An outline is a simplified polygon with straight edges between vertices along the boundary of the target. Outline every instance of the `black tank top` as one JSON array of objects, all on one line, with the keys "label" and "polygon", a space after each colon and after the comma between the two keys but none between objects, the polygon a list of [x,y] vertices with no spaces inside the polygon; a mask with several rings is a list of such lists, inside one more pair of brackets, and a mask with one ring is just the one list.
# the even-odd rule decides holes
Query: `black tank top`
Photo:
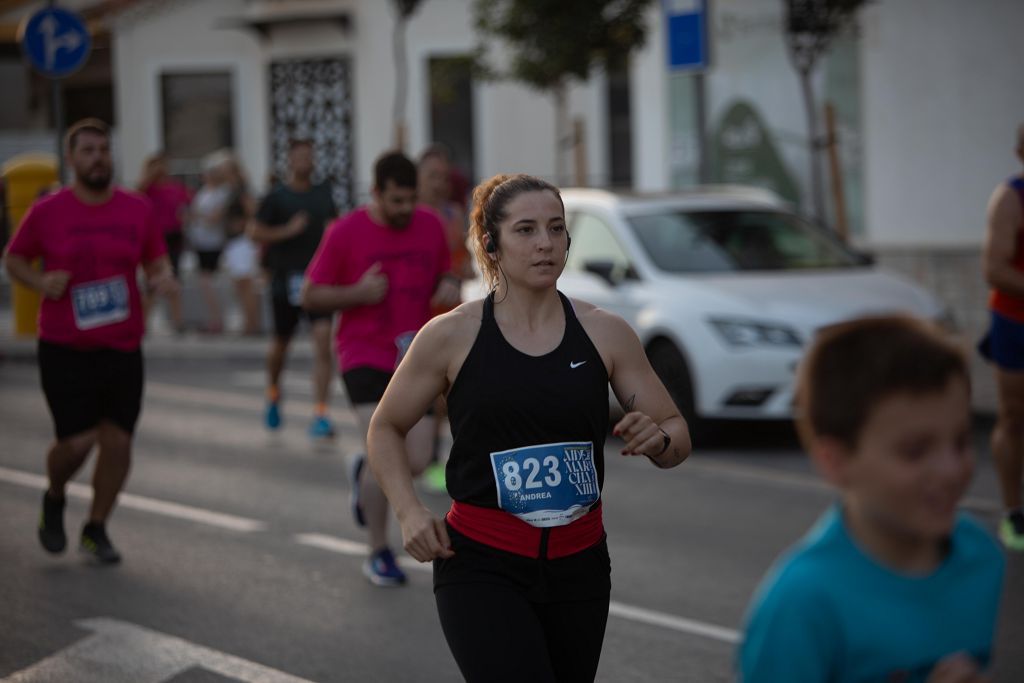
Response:
[{"label": "black tank top", "polygon": [[554,350],[541,356],[531,356],[514,348],[503,336],[493,315],[493,293],[484,300],[481,326],[476,339],[447,396],[450,423],[454,440],[446,470],[447,488],[453,500],[489,508],[498,508],[498,494],[489,454],[535,444],[592,441],[599,489],[603,484],[604,471],[603,452],[609,423],[608,376],[602,358],[579,322],[569,300],[559,292],[565,316],[565,330],[562,340]]}]

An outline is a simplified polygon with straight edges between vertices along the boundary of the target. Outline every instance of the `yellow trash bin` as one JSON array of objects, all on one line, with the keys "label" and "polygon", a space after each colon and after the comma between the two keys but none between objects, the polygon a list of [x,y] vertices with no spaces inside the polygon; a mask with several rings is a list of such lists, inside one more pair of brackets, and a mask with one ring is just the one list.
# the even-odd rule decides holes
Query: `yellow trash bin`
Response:
[{"label": "yellow trash bin", "polygon": [[[58,176],[58,166],[56,158],[53,154],[39,153],[27,153],[11,158],[0,169],[0,174],[4,178],[8,224],[12,229],[11,239],[17,231],[24,215],[28,209],[41,194],[57,184]],[[41,298],[39,293],[15,282],[12,286],[12,305],[14,320],[14,334],[35,336],[37,330],[37,321]],[[41,267],[37,261],[35,267]]]}]

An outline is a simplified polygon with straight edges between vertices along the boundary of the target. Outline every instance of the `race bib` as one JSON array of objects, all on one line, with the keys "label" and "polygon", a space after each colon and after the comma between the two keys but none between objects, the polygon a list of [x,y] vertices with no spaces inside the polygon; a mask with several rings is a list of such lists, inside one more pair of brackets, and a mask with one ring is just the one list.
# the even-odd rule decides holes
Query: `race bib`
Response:
[{"label": "race bib", "polygon": [[600,496],[592,442],[566,442],[517,448],[490,454],[498,495],[498,504],[501,509],[536,527],[551,527],[565,525],[586,514]]},{"label": "race bib", "polygon": [[300,307],[302,298],[302,290],[304,278],[304,273],[298,272],[296,273],[289,273],[287,281],[287,298],[290,305],[294,307]]},{"label": "race bib", "polygon": [[116,276],[109,279],[84,283],[72,287],[70,293],[76,327],[81,330],[87,330],[124,321],[130,316],[130,303],[128,286],[124,276]]}]

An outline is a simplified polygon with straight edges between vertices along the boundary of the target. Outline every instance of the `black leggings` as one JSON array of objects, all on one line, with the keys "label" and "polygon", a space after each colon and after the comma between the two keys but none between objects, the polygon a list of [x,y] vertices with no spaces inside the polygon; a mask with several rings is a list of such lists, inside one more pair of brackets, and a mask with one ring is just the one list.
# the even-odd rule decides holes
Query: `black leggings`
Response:
[{"label": "black leggings", "polygon": [[464,678],[471,683],[511,681],[537,683],[591,682],[595,679],[602,647],[610,600],[610,562],[605,539],[587,549],[560,559],[535,559],[509,553],[470,539],[447,525],[455,556],[434,562],[434,592],[443,632]]},{"label": "black leggings", "polygon": [[596,675],[603,642],[609,603],[608,597],[581,601],[534,604],[518,591],[497,585],[480,583],[447,585],[435,589],[435,597],[444,634],[464,678],[470,683],[511,681],[537,683],[592,682]]}]

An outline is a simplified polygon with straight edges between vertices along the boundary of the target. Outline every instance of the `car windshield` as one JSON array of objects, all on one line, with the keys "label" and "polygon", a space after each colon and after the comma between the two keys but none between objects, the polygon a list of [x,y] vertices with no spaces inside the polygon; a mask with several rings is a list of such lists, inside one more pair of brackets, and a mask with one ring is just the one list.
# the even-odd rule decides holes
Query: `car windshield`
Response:
[{"label": "car windshield", "polygon": [[675,211],[630,216],[628,220],[649,256],[659,268],[671,272],[700,272],[790,270],[855,267],[864,264],[859,257],[847,249],[833,236],[793,214],[775,211],[747,210]]}]

